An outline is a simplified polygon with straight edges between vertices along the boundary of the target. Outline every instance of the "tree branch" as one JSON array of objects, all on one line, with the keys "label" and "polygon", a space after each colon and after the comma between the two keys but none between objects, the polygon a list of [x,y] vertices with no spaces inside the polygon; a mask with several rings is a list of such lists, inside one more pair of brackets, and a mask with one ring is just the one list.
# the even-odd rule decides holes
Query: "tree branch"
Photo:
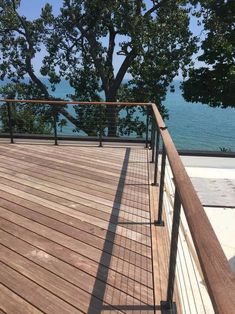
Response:
[{"label": "tree branch", "polygon": [[42,82],[35,74],[31,63],[31,59],[30,57],[26,57],[26,68],[27,72],[29,75],[31,79],[41,90],[44,94],[45,98],[49,99],[50,97],[50,96],[46,87]]},{"label": "tree branch", "polygon": [[[33,69],[32,62],[32,58],[33,54],[29,53],[31,54],[26,54],[25,60],[26,70],[29,75],[31,79],[38,87],[44,94],[45,99],[49,99],[51,98],[46,86],[43,83],[35,74]],[[13,9],[23,28],[25,32],[24,34],[23,34],[29,46],[27,51],[34,51],[33,43],[32,43],[29,32],[27,24],[25,22],[16,10],[15,0],[12,0]],[[70,114],[63,108],[59,108],[59,112],[65,117],[73,124],[77,127],[81,127],[80,126],[76,118],[75,118]]]},{"label": "tree branch", "polygon": [[[87,40],[91,48],[91,55],[98,73],[100,75],[104,89],[106,90],[108,89],[107,80],[104,69],[102,63],[102,62],[97,53],[98,50],[99,52],[99,45],[94,36],[89,30],[85,30],[81,22],[84,17],[84,15],[82,16],[78,16],[70,13],[70,17],[73,22],[78,28],[81,33]],[[71,6],[69,2],[66,3],[69,9],[69,12],[74,12],[71,10]]]},{"label": "tree branch", "polygon": [[162,0],[156,4],[150,9],[146,12],[145,11],[144,17],[148,17],[150,15],[155,11],[160,8],[160,7],[166,3],[167,3],[168,0]]},{"label": "tree branch", "polygon": [[[25,57],[25,60],[26,70],[29,75],[31,79],[41,90],[44,94],[46,99],[47,98],[50,98],[50,96],[46,87],[39,78],[35,75],[32,64],[32,58],[33,56],[32,51],[34,54],[34,49],[33,44],[30,37],[29,31],[27,25],[20,15],[18,13],[16,9],[15,1],[13,0],[12,1],[13,9],[15,13],[17,18],[18,18],[24,30],[24,36],[29,46],[27,50],[28,50]],[[30,55],[28,52],[31,52]]]},{"label": "tree branch", "polygon": [[88,32],[85,30],[79,25],[78,27],[80,31],[87,40],[91,48],[90,51],[92,57],[96,68],[101,78],[103,85],[104,89],[106,90],[108,89],[107,80],[104,69],[102,63],[102,62],[97,53],[97,51],[99,51],[98,43],[95,38],[93,34]]},{"label": "tree branch", "polygon": [[[27,26],[25,22],[22,18],[18,13],[16,9],[15,1],[13,0],[12,1],[13,7],[14,13],[15,11],[16,16],[20,22],[22,27],[24,30],[24,35],[30,47],[31,46],[32,46],[31,40]],[[23,32],[22,33],[23,35]]]},{"label": "tree branch", "polygon": [[117,90],[119,87],[125,75],[133,60],[135,59],[136,55],[135,49],[133,48],[128,54],[122,64],[119,70],[115,79],[112,87],[113,87],[114,92],[117,92]]},{"label": "tree branch", "polygon": [[25,33],[22,31],[18,29],[10,28],[6,29],[2,30],[1,29],[0,34],[5,34],[10,32],[14,32],[13,31],[18,33],[22,35],[23,36],[25,36]]},{"label": "tree branch", "polygon": [[107,55],[107,59],[106,61],[108,62],[106,62],[108,66],[112,65],[114,49],[115,47],[115,38],[117,33],[113,28],[109,27],[110,32],[109,32],[110,34],[109,39],[109,43]]}]

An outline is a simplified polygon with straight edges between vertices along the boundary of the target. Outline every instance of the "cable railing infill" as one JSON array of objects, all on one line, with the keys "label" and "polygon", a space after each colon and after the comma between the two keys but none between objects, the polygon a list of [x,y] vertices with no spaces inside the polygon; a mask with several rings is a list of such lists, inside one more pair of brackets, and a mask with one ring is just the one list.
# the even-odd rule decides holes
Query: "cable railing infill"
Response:
[{"label": "cable railing infill", "polygon": [[152,147],[155,152],[152,162],[155,162],[154,180],[153,184],[157,185],[159,149],[160,137],[162,142],[161,169],[161,173],[159,190],[158,219],[155,223],[158,226],[164,226],[164,221],[162,220],[163,202],[165,179],[166,157],[167,157],[173,176],[175,188],[173,211],[173,217],[171,233],[171,241],[169,265],[167,294],[165,302],[162,304],[165,309],[172,309],[175,307],[173,300],[178,244],[180,225],[181,209],[183,209],[203,274],[207,288],[215,313],[221,313],[225,314],[233,313],[235,308],[235,277],[226,258],[222,248],[189,177],[185,169],[165,124],[156,105],[152,104],[153,123],[156,125],[152,129],[157,135],[152,137]]},{"label": "cable railing infill", "polygon": [[[50,139],[53,137],[49,134],[37,135],[30,134],[26,135],[14,132],[14,120],[13,116],[12,109],[13,104],[21,104],[44,105],[48,105],[52,107],[51,112],[51,116],[52,122],[51,122],[53,133],[54,144],[58,146],[58,142],[60,139],[75,140],[71,135],[65,135],[59,134],[58,129],[58,119],[60,112],[60,107],[67,106],[83,106],[90,105],[99,106],[100,110],[97,114],[96,119],[92,127],[97,127],[97,136],[81,136],[75,139],[84,140],[88,140],[95,141],[99,140],[99,146],[102,147],[104,141],[112,141],[116,142],[118,141],[123,142],[123,141],[140,143],[145,142],[145,146],[147,147],[149,143],[149,114],[151,105],[150,103],[136,102],[99,102],[77,101],[46,100],[28,99],[0,99],[0,104],[6,104],[9,127],[9,131],[11,143],[14,143],[14,138],[27,138],[28,135],[29,138],[42,139]],[[120,108],[120,106],[131,107],[137,107],[139,106],[147,108],[147,112],[145,121],[141,121],[145,124],[146,128],[144,136],[135,137],[130,135],[124,136],[105,136],[105,128],[104,123],[107,120],[113,121],[111,120],[114,119],[118,120],[118,114],[114,117],[111,113],[104,111],[105,107],[109,108],[111,105],[111,107],[115,106]],[[81,128],[88,123],[85,121],[81,121],[81,119],[74,119],[84,124],[82,126],[80,123]],[[2,137],[7,137],[7,134],[3,134]],[[119,126],[118,122],[116,120],[117,126]],[[104,122],[104,114],[106,119]],[[131,133],[132,131],[128,132]]]}]

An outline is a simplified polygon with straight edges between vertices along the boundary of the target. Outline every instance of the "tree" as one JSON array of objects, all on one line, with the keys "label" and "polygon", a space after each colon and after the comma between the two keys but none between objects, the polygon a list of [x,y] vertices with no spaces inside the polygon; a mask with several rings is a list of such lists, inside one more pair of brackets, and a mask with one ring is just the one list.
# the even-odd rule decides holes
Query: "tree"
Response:
[{"label": "tree", "polygon": [[[6,77],[12,78],[16,76],[18,81],[23,78],[26,74],[30,76],[30,84],[35,86],[40,90],[41,98],[52,98],[47,87],[33,70],[33,60],[36,54],[44,44],[46,52],[41,69],[41,75],[48,77],[53,88],[64,77],[76,91],[70,98],[78,100],[100,100],[100,92],[104,92],[106,101],[126,100],[156,102],[164,114],[165,112],[161,102],[165,96],[167,88],[180,68],[184,70],[190,63],[190,57],[195,50],[195,39],[189,30],[189,8],[185,5],[185,1],[174,0],[167,0],[153,1],[147,6],[145,1],[137,0],[124,1],[74,0],[64,0],[59,17],[53,16],[52,8],[49,4],[43,8],[40,18],[30,21],[18,13],[17,9],[20,4],[19,0],[2,1],[0,8],[4,9],[0,14],[0,28],[1,44],[3,51],[3,58],[1,63],[2,79]],[[134,109],[107,107],[103,109],[106,110],[108,135],[117,136],[117,123],[121,125],[120,134],[127,134],[134,130],[143,130],[143,121],[138,119]],[[76,112],[77,116],[84,117],[90,126],[96,115],[93,108],[77,107]],[[84,128],[79,119],[74,118],[63,108],[60,112],[74,124],[77,131]],[[123,79],[128,72],[133,78],[127,85],[123,86]],[[117,55],[122,58],[120,67],[115,71],[114,63]],[[86,132],[93,135],[94,131],[90,128]],[[118,114],[120,110],[126,113],[119,116],[118,122]],[[127,129],[127,122],[133,126]]]},{"label": "tree", "polygon": [[217,107],[219,106],[223,108],[235,106],[235,96],[234,92],[235,88],[235,2],[231,0],[226,1],[222,0],[218,1],[210,0],[205,1],[201,1],[201,8],[204,26],[207,33],[205,38],[202,42],[201,46],[203,53],[198,59],[207,65],[197,69],[192,69],[189,73],[189,78],[183,84],[183,93],[184,97],[187,101],[204,103],[212,107]]},{"label": "tree", "polygon": [[[9,93],[12,98],[47,99],[53,99],[48,87],[39,76],[35,73],[33,64],[37,54],[45,46],[46,42],[50,37],[50,27],[53,21],[51,13],[52,9],[50,5],[47,5],[42,9],[40,18],[30,21],[25,16],[21,16],[18,11],[20,4],[20,0],[0,0],[0,49],[1,53],[0,58],[0,80],[9,79],[13,84],[11,87],[9,84],[4,88],[0,90],[1,94],[5,97],[9,97]],[[59,77],[51,73],[50,76],[51,89],[54,90],[56,85],[60,80]],[[65,108],[61,108],[60,113],[66,117],[71,122],[75,124],[78,121],[67,112]],[[45,110],[45,106],[41,106],[32,110],[32,115],[41,114],[41,110]],[[47,109],[45,124],[51,120],[50,113],[49,115],[51,109]],[[27,84],[24,79],[28,80]]]},{"label": "tree", "polygon": [[[14,128],[17,133],[42,134],[50,134],[52,130],[52,114],[50,106],[43,106],[27,104],[22,103],[21,105],[11,104],[11,110],[12,120]],[[31,84],[21,83],[17,83],[13,84],[9,83],[4,86],[0,89],[2,94],[6,96],[6,98],[13,99],[17,96],[16,92],[24,99],[28,98],[29,94],[36,98],[40,98],[41,95],[35,87],[35,86]],[[7,108],[7,104],[3,104],[5,105],[0,106],[1,128],[1,132],[9,132],[8,113]]]}]

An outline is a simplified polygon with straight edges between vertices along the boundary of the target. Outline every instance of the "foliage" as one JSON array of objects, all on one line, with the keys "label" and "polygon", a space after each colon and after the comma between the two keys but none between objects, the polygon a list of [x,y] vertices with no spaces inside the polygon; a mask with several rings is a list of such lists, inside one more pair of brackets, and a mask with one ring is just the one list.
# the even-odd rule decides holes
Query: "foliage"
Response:
[{"label": "foliage", "polygon": [[[145,1],[104,1],[101,6],[99,0],[88,1],[82,1],[66,0],[56,23],[56,27],[48,46],[49,55],[44,59],[43,73],[49,75],[55,75],[57,65],[59,64],[59,74],[67,79],[75,89],[75,98],[79,99],[84,95],[78,94],[84,89],[87,99],[93,99],[103,89],[106,101],[127,100],[158,103],[162,113],[166,113],[161,103],[165,96],[168,86],[181,67],[184,71],[186,66],[190,64],[190,57],[195,49],[195,40],[188,29],[189,23],[188,11],[183,5],[183,1],[152,1],[152,8],[147,8]],[[110,136],[118,133],[116,128],[118,112],[115,108],[108,108],[110,119],[108,126]],[[128,85],[129,89],[125,88],[120,92],[122,81],[128,72],[133,78]],[[115,72],[114,65],[117,54],[122,63]],[[121,123],[123,129],[129,121],[125,118]],[[133,125],[139,124],[136,120]]]},{"label": "foliage", "polygon": [[[43,105],[32,105],[25,103],[19,104],[10,104],[11,108],[12,122],[13,122],[14,132],[20,133],[37,134],[49,134],[52,128],[51,113],[51,108],[47,106]],[[18,94],[24,99],[31,95],[37,98],[37,90],[33,84],[19,83],[13,84],[8,84],[1,88],[0,89],[0,93],[4,95],[7,98],[11,99],[18,98]],[[9,121],[7,108],[7,104],[3,104],[5,105],[0,106],[0,113],[2,125],[1,126],[1,132],[9,132]]]},{"label": "foliage", "polygon": [[197,60],[205,62],[206,65],[198,69],[192,69],[189,74],[189,79],[183,83],[184,98],[188,101],[205,103],[212,107],[220,106],[223,108],[235,106],[235,96],[234,92],[235,88],[235,2],[231,0],[226,1],[222,0],[218,1],[210,0],[205,1],[201,1],[202,11],[202,17],[205,29],[207,33],[205,38],[202,42],[201,48],[203,53]]},{"label": "foliage", "polygon": [[221,147],[219,147],[220,151],[223,152],[231,152],[231,148]]},{"label": "foliage", "polygon": [[[101,99],[100,92],[104,93],[106,101],[125,101],[129,100],[147,102],[156,102],[164,115],[166,111],[161,103],[165,96],[168,87],[180,68],[184,71],[191,65],[190,56],[195,50],[195,39],[189,30],[189,6],[186,1],[178,0],[143,1],[137,0],[124,1],[76,0],[64,0],[61,12],[56,18],[53,14],[52,7],[48,4],[42,9],[40,17],[32,21],[19,14],[20,0],[0,0],[0,44],[2,52],[0,63],[1,79],[8,78],[17,83],[29,75],[31,88],[37,90],[37,97],[45,99],[53,98],[48,88],[34,71],[33,62],[41,48],[46,51],[42,63],[40,75],[48,77],[53,90],[62,78],[66,79],[75,90],[74,95],[69,95],[71,99],[91,101],[97,101]],[[108,128],[108,134],[112,136],[119,134],[130,134],[133,130],[140,136],[144,133],[143,121],[139,121],[137,111],[144,109],[140,108],[130,110],[126,107],[118,108],[107,106],[106,111],[108,118],[104,126]],[[96,109],[83,106],[75,108],[76,117],[71,116],[65,108],[60,108],[60,113],[75,125],[75,131],[83,130],[88,134],[97,134],[97,128],[92,127],[96,122],[97,114]],[[128,72],[133,78],[126,87],[122,85],[124,77]],[[85,121],[89,127],[85,129],[80,120]],[[120,65],[117,69],[117,58],[119,58]],[[118,114],[123,111],[127,114]],[[17,95],[22,96],[18,90]],[[116,124],[120,124],[119,130]]]},{"label": "foliage", "polygon": [[[11,104],[11,110],[13,127],[14,133],[33,134],[50,134],[52,129],[51,124],[46,120],[42,114],[42,110],[40,108],[40,115],[38,108],[36,111],[33,106],[25,104]],[[9,132],[9,127],[7,111],[7,105],[5,104],[0,107],[0,114],[2,118],[2,127],[0,128],[1,132],[5,133]]]}]

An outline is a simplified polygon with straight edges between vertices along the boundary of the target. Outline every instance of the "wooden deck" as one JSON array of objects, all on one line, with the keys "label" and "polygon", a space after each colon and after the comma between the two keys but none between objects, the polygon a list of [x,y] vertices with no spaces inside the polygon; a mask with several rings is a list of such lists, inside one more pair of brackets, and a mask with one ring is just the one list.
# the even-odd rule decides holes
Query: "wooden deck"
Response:
[{"label": "wooden deck", "polygon": [[[0,297],[0,313],[74,313],[154,313],[154,302],[158,295],[157,306],[162,298],[164,288],[159,269],[157,269],[157,281],[153,281],[151,225],[150,221],[151,189],[149,183],[148,162],[148,151],[139,146],[126,147],[107,145],[103,148],[98,148],[93,145],[61,145],[57,147],[50,144],[17,144],[13,145],[2,143],[0,147]],[[159,257],[160,262],[154,262],[155,268],[159,267],[162,261]]]}]

